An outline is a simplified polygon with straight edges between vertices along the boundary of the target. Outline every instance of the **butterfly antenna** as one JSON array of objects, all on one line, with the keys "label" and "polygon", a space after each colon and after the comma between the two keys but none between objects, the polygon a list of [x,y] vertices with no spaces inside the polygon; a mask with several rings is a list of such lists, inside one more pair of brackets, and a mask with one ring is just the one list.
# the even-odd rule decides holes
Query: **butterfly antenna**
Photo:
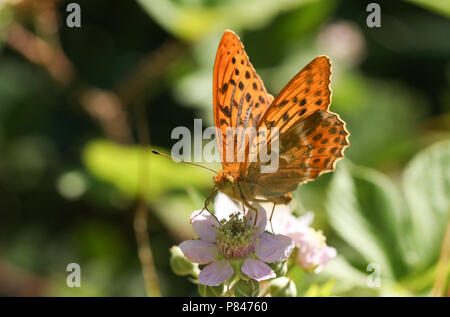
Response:
[{"label": "butterfly antenna", "polygon": [[[188,162],[181,160],[180,163],[183,163],[199,167],[206,169],[212,172],[217,174],[218,172],[210,168],[197,164],[190,162]],[[155,154],[163,156],[171,159],[174,160],[174,158],[173,157],[159,152],[153,149],[150,151]]]}]

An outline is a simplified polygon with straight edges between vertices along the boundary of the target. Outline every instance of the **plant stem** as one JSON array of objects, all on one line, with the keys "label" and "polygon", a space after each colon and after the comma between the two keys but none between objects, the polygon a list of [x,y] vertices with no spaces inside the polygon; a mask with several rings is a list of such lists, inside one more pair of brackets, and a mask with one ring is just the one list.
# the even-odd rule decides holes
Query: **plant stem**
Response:
[{"label": "plant stem", "polygon": [[161,296],[158,279],[154,265],[153,256],[151,250],[150,241],[147,228],[148,212],[146,204],[144,200],[140,199],[139,203],[134,216],[134,228],[138,249],[138,254],[141,265],[146,287],[147,295],[150,297],[157,297]]},{"label": "plant stem", "polygon": [[[140,180],[139,189],[138,205],[134,217],[134,227],[138,250],[138,252],[147,291],[147,295],[151,297],[157,297],[161,296],[159,284],[152,254],[148,228],[148,208],[146,198],[149,189],[148,187],[149,163],[148,152],[143,149],[140,158],[139,179]],[[149,145],[149,132],[146,115],[145,106],[142,102],[136,104],[135,110],[139,143],[144,147]]]},{"label": "plant stem", "polygon": [[450,249],[450,216],[447,222],[447,226],[442,245],[440,256],[437,267],[435,280],[432,293],[432,296],[437,297],[445,296],[444,295],[445,288],[449,271]]}]

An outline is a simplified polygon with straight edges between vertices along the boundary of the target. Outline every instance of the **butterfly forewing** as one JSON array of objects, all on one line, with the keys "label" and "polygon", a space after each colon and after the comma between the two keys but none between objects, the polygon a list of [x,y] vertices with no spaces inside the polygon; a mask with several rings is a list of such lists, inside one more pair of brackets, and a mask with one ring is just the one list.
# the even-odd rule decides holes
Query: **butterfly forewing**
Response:
[{"label": "butterfly forewing", "polygon": [[298,120],[306,117],[318,110],[327,110],[331,101],[331,91],[329,87],[330,83],[331,65],[327,56],[319,56],[312,61],[299,72],[285,87],[277,96],[268,109],[260,121],[258,126],[265,126],[268,128],[275,126],[280,127],[280,133],[282,133]]},{"label": "butterfly forewing", "polygon": [[[236,34],[231,31],[226,31],[223,36],[218,48],[214,66],[213,83],[214,115],[217,134],[223,136],[217,138],[223,166],[234,164],[239,165],[237,157],[239,152],[245,150],[247,146],[248,140],[245,136],[246,129],[251,127],[255,128],[268,107],[273,98],[267,92],[262,81],[252,66],[241,42]],[[233,137],[227,139],[227,128],[235,128]],[[226,152],[230,152],[228,156]]]},{"label": "butterfly forewing", "polygon": [[[333,170],[336,160],[342,157],[344,148],[348,145],[347,137],[348,133],[345,129],[344,124],[337,115],[327,111],[330,103],[331,91],[329,87],[331,71],[331,66],[328,57],[320,56],[315,59],[296,75],[280,93],[272,103],[257,126],[267,128],[268,136],[260,151],[270,151],[274,141],[278,141],[279,145],[278,153],[279,159],[279,165],[278,170],[272,173],[261,173],[261,159],[242,167],[241,172],[247,176],[249,182],[256,184],[259,194],[267,197],[282,195],[294,190],[299,184],[317,178],[321,173]],[[274,127],[278,129],[277,133],[270,133],[269,129]]]}]

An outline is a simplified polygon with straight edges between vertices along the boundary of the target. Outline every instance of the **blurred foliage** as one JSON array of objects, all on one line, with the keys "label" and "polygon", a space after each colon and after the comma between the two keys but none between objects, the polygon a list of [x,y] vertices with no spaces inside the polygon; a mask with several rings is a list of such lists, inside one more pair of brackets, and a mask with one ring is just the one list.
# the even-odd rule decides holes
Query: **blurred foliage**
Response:
[{"label": "blurred foliage", "polygon": [[416,4],[437,12],[445,15],[449,17],[450,17],[450,5],[448,2],[444,1],[421,0],[420,0],[407,0],[409,1]]},{"label": "blurred foliage", "polygon": [[239,30],[243,28],[254,29],[266,25],[277,15],[283,12],[291,10],[310,2],[315,2],[315,0],[283,0],[279,1],[263,0],[250,0],[246,1],[232,0],[227,1],[213,0],[195,1],[189,0],[166,1],[164,0],[138,0],[146,11],[165,28],[177,36],[187,40],[199,40],[213,33],[221,32],[225,29]]},{"label": "blurred foliage", "polygon": [[[382,270],[382,276],[389,281],[401,281],[414,274],[421,279],[438,260],[447,222],[450,203],[450,179],[449,168],[450,142],[446,141],[434,145],[418,154],[407,167],[403,176],[403,190],[399,190],[387,177],[374,170],[342,163],[336,172],[330,185],[327,200],[327,212],[331,226],[354,252],[355,257],[347,257],[347,261],[365,273],[369,263],[377,263]],[[410,289],[411,293],[422,291],[425,288],[430,289],[434,281],[431,274],[426,286],[420,289]]]},{"label": "blurred foliage", "polygon": [[[271,93],[275,94],[307,63],[317,55],[329,55],[333,64],[333,101],[330,109],[347,122],[351,144],[336,171],[298,188],[292,206],[296,213],[315,211],[314,227],[324,231],[329,244],[337,248],[339,256],[320,274],[312,275],[295,268],[290,272],[300,296],[348,295],[353,296],[430,295],[435,281],[437,265],[450,206],[450,41],[449,2],[427,0],[379,1],[382,12],[382,28],[366,27],[367,1],[289,0],[278,1],[260,0],[237,1],[197,0],[77,1],[82,9],[82,28],[73,30],[65,26],[67,1],[40,0],[0,1],[0,281],[0,295],[105,296],[141,296],[146,295],[133,228],[138,201],[143,198],[149,211],[148,230],[162,294],[168,296],[196,296],[198,291],[185,278],[173,275],[169,267],[170,247],[194,235],[188,220],[192,210],[201,208],[212,186],[212,173],[150,154],[151,147],[168,154],[175,141],[169,138],[174,127],[183,126],[193,129],[193,118],[202,118],[204,128],[212,124],[212,69],[217,46],[224,29],[232,29],[241,37],[252,62]],[[82,267],[82,288],[66,287],[66,265],[75,262]],[[379,264],[381,269],[381,288],[372,288],[367,285],[369,263]]]},{"label": "blurred foliage", "polygon": [[[347,161],[340,164],[327,187],[325,206],[329,223],[337,236],[331,235],[332,243],[342,254],[327,267],[317,281],[312,277],[310,289],[306,290],[305,295],[312,293],[319,296],[319,282],[327,284],[327,277],[337,281],[333,293],[337,295],[358,293],[368,295],[410,295],[415,294],[428,295],[434,283],[436,265],[439,255],[449,214],[450,180],[449,168],[450,141],[444,141],[433,145],[416,155],[408,165],[403,174],[403,181],[398,184],[404,188],[399,188],[389,178],[373,169],[357,166]],[[367,283],[368,276],[371,271],[369,264],[376,264],[380,269],[381,287],[370,288]],[[292,272],[293,279],[298,281],[298,289],[305,289],[310,282],[305,283],[305,276],[299,272]]]},{"label": "blurred foliage", "polygon": [[[173,190],[183,191],[186,186],[185,179],[191,179],[190,185],[196,187],[207,187],[210,182],[211,176],[211,172],[202,169],[198,170],[188,165],[180,164],[174,164],[171,160],[163,159],[151,153],[149,149],[130,146],[122,146],[106,141],[97,141],[92,141],[86,145],[83,154],[84,161],[87,167],[95,177],[116,186],[120,190],[130,196],[135,196],[139,193],[140,183],[140,178],[144,178],[148,179],[148,184],[149,189],[146,194],[147,201],[152,202],[163,193]],[[147,175],[142,175],[143,171],[147,171]]]}]

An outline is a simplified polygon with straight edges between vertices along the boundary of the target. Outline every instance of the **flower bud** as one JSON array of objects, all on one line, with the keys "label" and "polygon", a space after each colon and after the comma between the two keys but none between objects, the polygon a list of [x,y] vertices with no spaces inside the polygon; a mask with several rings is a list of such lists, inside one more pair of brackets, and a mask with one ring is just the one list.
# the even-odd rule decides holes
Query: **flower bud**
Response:
[{"label": "flower bud", "polygon": [[203,297],[218,297],[222,295],[224,291],[224,285],[222,284],[218,286],[209,286],[201,284],[198,285],[198,290],[199,294]]},{"label": "flower bud", "polygon": [[288,270],[287,261],[280,261],[278,262],[270,263],[269,265],[275,273],[277,277],[281,277],[286,275]]},{"label": "flower bud", "polygon": [[271,281],[269,287],[269,291],[272,297],[294,297],[298,294],[297,293],[296,287],[293,281],[286,277],[281,277],[275,279]]},{"label": "flower bud", "polygon": [[194,264],[187,259],[184,255],[181,250],[178,246],[174,246],[170,249],[171,255],[170,262],[170,266],[173,272],[178,275],[183,276],[191,274],[194,270]]},{"label": "flower bud", "polygon": [[234,291],[235,296],[238,297],[257,297],[260,291],[259,282],[255,281],[257,280],[250,279],[247,281],[243,280],[239,280],[236,285]]}]

